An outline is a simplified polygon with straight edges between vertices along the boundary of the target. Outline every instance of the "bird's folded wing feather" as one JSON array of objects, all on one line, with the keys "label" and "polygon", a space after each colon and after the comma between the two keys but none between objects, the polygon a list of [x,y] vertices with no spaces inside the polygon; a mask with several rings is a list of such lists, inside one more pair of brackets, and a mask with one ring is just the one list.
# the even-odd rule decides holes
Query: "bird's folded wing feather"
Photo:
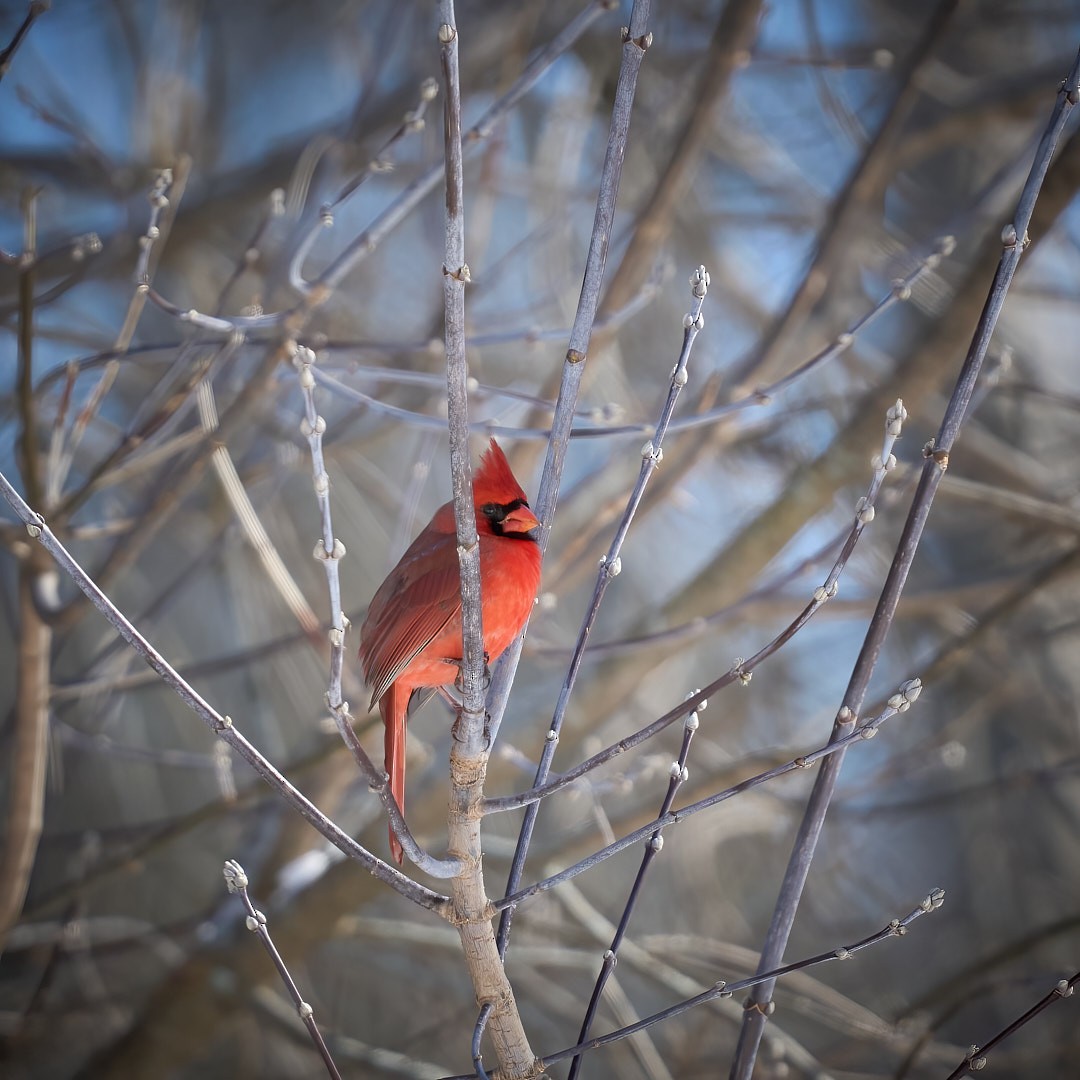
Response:
[{"label": "bird's folded wing feather", "polygon": [[452,560],[437,558],[431,550],[416,553],[415,558],[406,557],[373,599],[368,618],[369,624],[361,648],[367,683],[372,686],[372,705],[377,701],[414,658],[436,638],[456,618],[461,618],[460,580],[454,539],[450,536],[449,545],[454,553]]}]

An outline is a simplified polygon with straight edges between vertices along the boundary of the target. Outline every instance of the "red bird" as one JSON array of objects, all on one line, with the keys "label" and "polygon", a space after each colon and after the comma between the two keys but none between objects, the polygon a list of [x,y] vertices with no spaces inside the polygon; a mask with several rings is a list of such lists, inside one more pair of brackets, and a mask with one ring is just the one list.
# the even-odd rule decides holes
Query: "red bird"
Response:
[{"label": "red bird", "polygon": [[[378,700],[385,729],[385,766],[397,806],[404,812],[406,725],[409,700],[416,689],[441,687],[455,683],[463,653],[459,567],[453,502],[441,506],[376,592],[361,630],[359,655],[366,682],[372,689],[371,708]],[[490,662],[498,658],[521,632],[533,606],[540,582],[541,551],[535,532],[539,524],[499,445],[492,438],[473,479],[476,526],[479,538],[484,648]],[[391,828],[390,847],[399,865],[404,853]]]}]

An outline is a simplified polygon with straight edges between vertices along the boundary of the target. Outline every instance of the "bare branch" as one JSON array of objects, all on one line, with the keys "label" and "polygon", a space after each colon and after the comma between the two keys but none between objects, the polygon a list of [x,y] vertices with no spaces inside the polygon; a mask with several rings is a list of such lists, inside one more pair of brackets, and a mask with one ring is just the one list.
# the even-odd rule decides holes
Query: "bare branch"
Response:
[{"label": "bare branch", "polygon": [[[653,36],[648,30],[651,0],[634,0],[629,26],[622,29],[623,49],[584,276],[564,364],[535,514],[541,522],[540,545],[546,550],[555,511],[569,437],[600,298],[637,81],[640,68]],[[497,670],[489,699],[493,727],[499,726],[520,656],[523,637],[510,648]],[[513,891],[520,880],[531,837],[531,823],[522,827],[506,891]],[[500,953],[505,955],[513,913],[507,912],[500,921],[498,940]]]},{"label": "bare branch", "polygon": [[[1077,101],[1080,78],[1080,52],[1063,84],[1016,208],[1014,219],[1002,232],[1003,250],[991,288],[937,435],[925,451],[926,461],[895,555],[833,727],[832,740],[843,739],[854,727],[890,627],[936,493],[949,462],[949,457],[966,416],[989,343],[1028,238],[1027,229],[1036,200],[1065,121]],[[784,952],[844,756],[843,752],[830,757],[821,768],[798,832],[761,957],[761,970],[774,967]],[[755,988],[751,999],[755,1007],[747,1010],[730,1080],[750,1080],[764,1028],[773,984],[768,979]]]},{"label": "bare branch", "polygon": [[1063,999],[1073,996],[1075,987],[1080,981],[1080,971],[1068,979],[1062,979],[1041,999],[1027,1011],[1003,1029],[982,1047],[973,1045],[962,1063],[947,1076],[946,1080],[958,1080],[962,1077],[983,1069],[987,1065],[989,1051],[1004,1041],[1050,1006]]},{"label": "bare branch", "polygon": [[46,0],[31,0],[28,6],[27,13],[11,40],[0,52],[0,80],[6,75],[17,51],[25,39],[36,19],[50,8],[50,3]]},{"label": "bare branch", "polygon": [[271,959],[296,1007],[299,1017],[304,1024],[332,1080],[341,1080],[341,1076],[314,1019],[312,1007],[303,998],[284,961],[273,942],[265,915],[255,908],[248,893],[248,878],[242,866],[234,860],[229,860],[224,866],[224,875],[227,888],[230,893],[239,894],[247,913],[245,923],[248,929],[257,935]]},{"label": "bare branch", "polygon": [[[646,875],[653,861],[663,848],[663,837],[658,829],[648,838],[637,874],[629,892],[618,926],[604,955],[600,972],[596,980],[578,1036],[579,1044],[587,1041],[601,996],[614,970],[620,946],[629,926],[630,919]],[[699,726],[698,712],[694,711],[686,718],[680,751],[670,770],[668,786],[657,817],[662,818],[669,812],[679,787],[689,778],[686,762],[693,737]],[[576,1080],[583,1058],[577,1055],[573,1060],[567,1080]],[[704,710],[707,702],[702,702],[698,708]]]},{"label": "bare branch", "polygon": [[355,732],[355,722],[343,697],[342,680],[345,658],[345,640],[350,623],[342,609],[340,573],[340,562],[346,553],[345,546],[334,534],[330,500],[330,481],[323,454],[323,439],[327,422],[317,411],[314,395],[315,380],[312,371],[317,356],[307,347],[299,346],[293,358],[304,399],[305,415],[301,426],[311,452],[314,491],[321,515],[321,539],[315,544],[314,557],[322,563],[326,574],[331,614],[329,634],[330,658],[328,687],[325,700],[342,739],[371,788],[378,796],[390,819],[390,823],[409,858],[420,870],[436,878],[449,878],[461,872],[462,860],[454,858],[440,860],[427,853],[417,843],[389,789],[389,779],[385,771],[377,767],[364,749]]},{"label": "bare branch", "polygon": [[[459,57],[460,38],[453,0],[440,0],[438,37],[445,90],[445,252],[443,274],[450,458],[461,590],[462,660],[459,681],[462,700],[452,733],[448,827],[448,849],[462,860],[462,872],[450,881],[455,921],[478,1004],[483,1007],[504,1078],[535,1076],[535,1059],[496,945],[482,871],[481,816],[476,810],[482,797],[490,746],[485,700],[487,686],[483,636],[479,538],[477,532],[468,431],[468,377],[465,341],[465,289],[470,279],[465,250],[463,170]],[[473,1040],[474,1059],[479,1066],[479,1046],[484,1028],[478,1023]]]}]

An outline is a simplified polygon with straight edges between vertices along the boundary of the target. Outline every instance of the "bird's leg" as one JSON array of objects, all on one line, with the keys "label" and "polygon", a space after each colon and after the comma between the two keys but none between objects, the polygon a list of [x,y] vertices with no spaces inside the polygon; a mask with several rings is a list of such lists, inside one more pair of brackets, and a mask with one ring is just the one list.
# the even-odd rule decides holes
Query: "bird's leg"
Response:
[{"label": "bird's leg", "polygon": [[[492,744],[491,729],[491,715],[485,709],[483,725],[483,736],[485,745],[484,749],[486,753],[490,753]],[[458,702],[458,710],[451,731],[452,739],[456,742],[460,742],[464,741],[459,737],[459,726],[461,722],[462,712]]]},{"label": "bird's leg", "polygon": [[[458,725],[460,721],[463,701],[454,698],[445,685],[438,689],[440,693],[455,708],[457,715],[451,733],[453,740],[458,741]],[[454,689],[464,698],[463,665],[463,659],[445,659],[447,663],[455,665],[458,670],[454,682]],[[486,649],[483,655],[483,688],[485,693],[491,684],[492,678],[489,666],[490,657]],[[485,715],[483,732],[487,751],[491,749],[490,722],[490,715],[485,709]]]},{"label": "bird's leg", "polygon": [[[464,696],[463,673],[463,659],[445,659],[444,662],[455,665],[457,669],[457,673],[454,682],[455,689]],[[490,657],[486,650],[483,655],[483,689],[486,691],[490,686],[492,678],[489,666]]]}]

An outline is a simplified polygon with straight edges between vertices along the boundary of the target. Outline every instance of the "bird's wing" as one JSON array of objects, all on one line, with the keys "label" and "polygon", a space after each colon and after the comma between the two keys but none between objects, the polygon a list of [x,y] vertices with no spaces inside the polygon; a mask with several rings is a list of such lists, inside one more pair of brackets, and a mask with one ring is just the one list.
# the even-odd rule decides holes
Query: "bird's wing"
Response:
[{"label": "bird's wing", "polygon": [[360,653],[367,683],[373,687],[372,704],[377,701],[414,658],[456,618],[461,617],[460,581],[454,536],[441,535],[421,546],[413,545],[373,598],[362,633]]}]

